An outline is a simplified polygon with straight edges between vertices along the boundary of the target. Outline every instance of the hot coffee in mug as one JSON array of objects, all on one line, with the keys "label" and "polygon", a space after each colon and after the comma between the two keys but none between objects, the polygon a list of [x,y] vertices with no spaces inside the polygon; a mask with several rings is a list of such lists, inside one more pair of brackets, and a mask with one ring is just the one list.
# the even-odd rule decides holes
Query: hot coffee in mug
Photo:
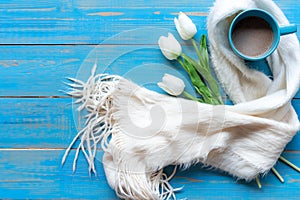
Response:
[{"label": "hot coffee in mug", "polygon": [[279,27],[276,21],[272,15],[263,10],[257,9],[250,9],[242,12],[234,18],[230,26],[229,31],[229,42],[234,52],[238,55],[244,59],[253,61],[262,59],[270,55],[277,48],[281,35],[297,32],[297,29],[295,25],[291,25],[283,27]]}]

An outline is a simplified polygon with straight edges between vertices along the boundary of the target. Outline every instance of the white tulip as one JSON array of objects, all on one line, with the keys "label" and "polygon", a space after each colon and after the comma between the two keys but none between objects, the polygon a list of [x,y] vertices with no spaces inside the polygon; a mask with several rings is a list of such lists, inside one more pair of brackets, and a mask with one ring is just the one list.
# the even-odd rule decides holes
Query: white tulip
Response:
[{"label": "white tulip", "polygon": [[162,82],[157,83],[159,87],[163,89],[163,90],[169,94],[174,96],[178,96],[184,91],[185,85],[183,81],[179,78],[169,74],[164,74],[163,79],[162,77]]},{"label": "white tulip", "polygon": [[168,33],[168,37],[162,36],[159,38],[158,43],[161,50],[163,54],[166,58],[170,60],[174,60],[176,59],[181,55],[182,51],[181,45],[179,43],[171,33]]},{"label": "white tulip", "polygon": [[177,30],[179,34],[183,40],[188,40],[194,37],[194,36],[197,32],[197,29],[195,25],[192,21],[187,15],[182,12],[179,12],[178,19],[175,16],[174,21],[175,25]]}]

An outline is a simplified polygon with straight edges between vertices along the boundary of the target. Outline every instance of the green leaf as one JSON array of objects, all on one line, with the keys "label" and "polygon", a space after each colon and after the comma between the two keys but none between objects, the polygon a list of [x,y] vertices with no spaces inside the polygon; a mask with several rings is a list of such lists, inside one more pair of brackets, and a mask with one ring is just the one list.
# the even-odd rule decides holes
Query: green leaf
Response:
[{"label": "green leaf", "polygon": [[185,97],[191,100],[196,101],[203,103],[204,103],[203,99],[194,97],[194,96],[185,91],[184,90],[183,94]]},{"label": "green leaf", "polygon": [[209,68],[207,69],[211,69],[209,67],[209,58],[207,49],[206,36],[204,35],[201,36],[200,45],[200,54],[203,61],[203,64]]},{"label": "green leaf", "polygon": [[223,104],[223,103],[219,89],[218,83],[212,75],[209,65],[209,58],[207,48],[206,40],[206,36],[204,35],[202,35],[200,42],[200,47],[198,52],[197,52],[199,60],[199,62],[197,62],[193,59],[185,54],[182,54],[182,57],[186,60],[193,65],[196,70],[201,76],[207,84],[211,91],[214,98],[220,103],[218,104]]},{"label": "green leaf", "polygon": [[210,90],[201,79],[201,78],[197,72],[194,65],[193,64],[192,60],[188,58],[187,59],[183,58],[183,63],[181,62],[182,65],[189,75],[192,83],[196,91],[200,94],[203,99],[204,104],[205,103],[212,104],[219,104],[219,101],[215,98],[213,96],[211,91]]}]

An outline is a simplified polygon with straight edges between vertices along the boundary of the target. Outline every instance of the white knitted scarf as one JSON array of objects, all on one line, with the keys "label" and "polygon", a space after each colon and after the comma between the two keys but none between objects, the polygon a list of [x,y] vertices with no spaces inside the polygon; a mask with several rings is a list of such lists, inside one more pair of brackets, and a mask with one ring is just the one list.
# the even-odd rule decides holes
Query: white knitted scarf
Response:
[{"label": "white knitted scarf", "polygon": [[235,105],[225,105],[214,106],[184,99],[162,95],[139,86],[119,76],[100,74],[96,76],[94,67],[91,77],[85,82],[74,80],[72,96],[78,98],[77,103],[81,103],[79,110],[84,109],[88,111],[85,128],[80,131],[66,152],[64,160],[75,141],[80,138],[80,142],[74,162],[76,163],[79,151],[82,150],[89,164],[91,171],[95,171],[94,162],[97,150],[97,144],[101,144],[104,151],[103,164],[109,185],[114,189],[119,197],[126,199],[166,199],[171,197],[175,198],[174,190],[169,183],[170,178],[161,170],[168,165],[179,165],[185,168],[197,162],[223,170],[236,177],[242,179],[251,180],[259,174],[264,174],[274,165],[285,147],[299,129],[299,122],[296,114],[291,104],[291,100],[299,88],[300,68],[300,52],[299,43],[295,34],[282,36],[278,49],[267,59],[273,75],[273,80],[261,72],[247,67],[242,59],[236,56],[230,49],[227,38],[227,33],[229,25],[234,16],[243,10],[251,8],[260,8],[272,13],[281,25],[289,24],[287,19],[279,8],[270,0],[217,0],[210,12],[207,24],[211,55],[214,69],[223,87]]}]

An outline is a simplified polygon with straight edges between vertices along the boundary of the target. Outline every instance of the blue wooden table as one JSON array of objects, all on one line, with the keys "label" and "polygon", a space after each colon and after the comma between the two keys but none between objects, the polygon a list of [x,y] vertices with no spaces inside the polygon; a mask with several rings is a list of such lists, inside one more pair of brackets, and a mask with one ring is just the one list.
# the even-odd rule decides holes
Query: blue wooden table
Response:
[{"label": "blue wooden table", "polygon": [[[134,67],[154,63],[161,63],[169,66],[173,66],[161,54],[157,46],[157,34],[144,31],[134,32],[135,28],[166,29],[175,31],[173,19],[179,11],[185,11],[197,25],[199,35],[206,32],[205,23],[209,9],[213,4],[213,0],[184,0],[172,1],[164,0],[146,1],[142,0],[124,1],[68,0],[42,0],[38,1],[24,0],[1,0],[0,5],[0,198],[17,199],[29,198],[44,199],[62,198],[91,199],[117,199],[114,193],[107,184],[100,159],[96,161],[98,174],[90,176],[87,164],[81,154],[76,173],[72,174],[72,162],[73,150],[65,165],[61,167],[61,159],[66,148],[76,134],[77,119],[75,117],[71,98],[60,91],[67,89],[63,82],[66,77],[76,77],[84,62],[88,62],[90,53],[97,47],[103,48],[101,57],[110,67],[112,73],[122,74]],[[285,183],[280,183],[276,177],[271,173],[261,179],[263,187],[259,189],[255,182],[247,183],[243,181],[237,181],[225,173],[203,169],[199,164],[187,170],[178,172],[172,181],[172,185],[180,187],[184,185],[184,189],[176,195],[180,198],[195,199],[207,199],[211,198],[224,199],[232,198],[237,199],[259,198],[270,199],[300,199],[300,174],[279,161],[276,168],[285,179]],[[297,24],[300,30],[300,0],[276,0],[290,21]],[[300,167],[300,137],[298,134],[286,148],[284,156]],[[300,94],[298,93],[292,103],[300,115]],[[150,76],[156,70],[149,70],[146,76]],[[124,31],[130,32],[124,40]]]}]

